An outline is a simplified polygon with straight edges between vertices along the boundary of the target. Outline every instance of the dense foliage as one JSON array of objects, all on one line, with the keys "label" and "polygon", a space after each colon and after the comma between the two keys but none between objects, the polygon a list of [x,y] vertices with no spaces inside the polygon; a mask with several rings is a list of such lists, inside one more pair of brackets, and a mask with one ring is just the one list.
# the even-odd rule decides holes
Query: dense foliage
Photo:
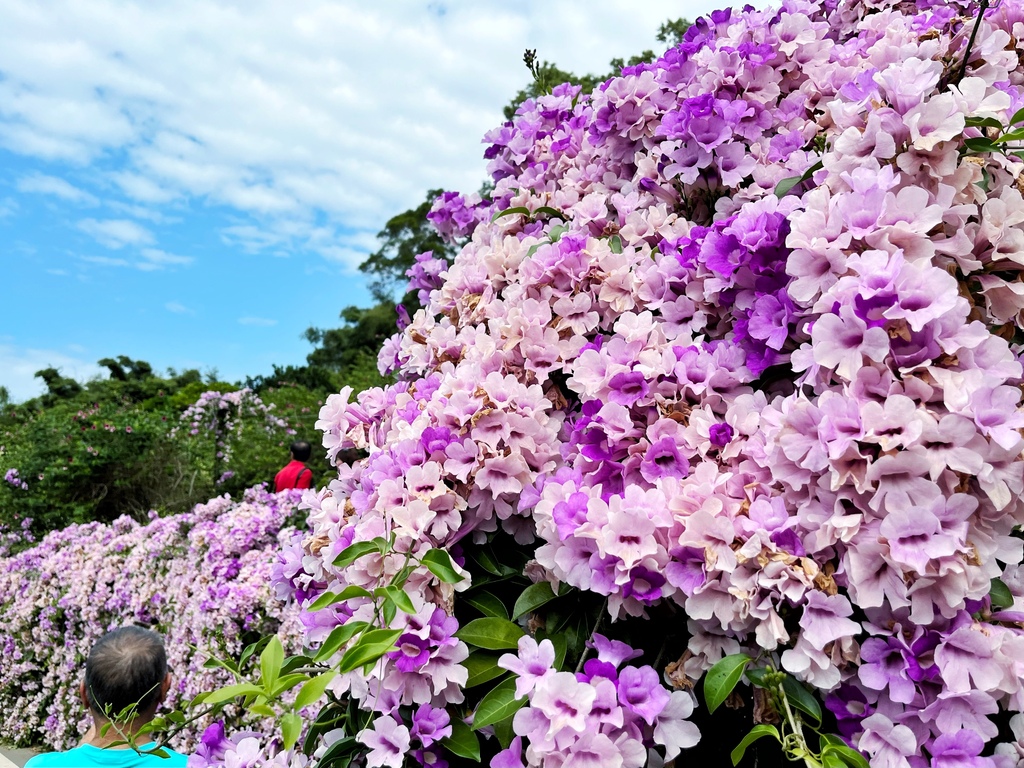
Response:
[{"label": "dense foliage", "polygon": [[733,759],[760,736],[808,766],[961,766],[1015,766],[1024,754],[1024,587],[1018,526],[1024,521],[1021,399],[1024,296],[1018,281],[1024,232],[1020,145],[1024,138],[1024,4],[1007,0],[985,14],[988,3],[786,0],[780,8],[719,12],[699,21],[658,61],[629,68],[588,95],[569,84],[521,105],[513,121],[488,134],[492,203],[445,194],[431,213],[452,235],[472,238],[450,266],[422,258],[411,275],[426,304],[381,352],[381,370],[399,377],[394,386],[332,396],[320,414],[327,454],[365,449],[367,458],[346,464],[309,510],[313,535],[285,552],[284,574],[305,608],[307,644],[333,662],[331,732],[318,719],[301,755],[272,743],[220,741],[206,763],[306,764],[310,753],[323,763],[440,766],[450,760],[481,759],[494,767],[658,765],[693,747],[687,758],[721,764],[751,724]]},{"label": "dense foliage", "polygon": [[[292,491],[276,495],[255,489],[238,502],[222,496],[181,515],[153,519],[143,524],[124,516],[110,523],[75,525],[49,534],[35,546],[0,561],[0,741],[61,749],[76,745],[89,723],[78,695],[82,666],[92,644],[108,629],[136,622],[164,634],[174,681],[168,700],[171,706],[233,679],[222,670],[203,666],[208,657],[235,656],[251,640],[269,631],[294,638],[299,630],[295,611],[277,600],[269,585],[278,549],[290,538],[300,492]],[[186,750],[194,746],[205,722],[200,721],[177,735],[172,744]],[[230,725],[253,721],[236,719]]]},{"label": "dense foliage", "polygon": [[[81,384],[49,368],[38,375],[47,383],[47,393],[36,399],[0,410],[0,470],[5,474],[0,486],[0,524],[19,529],[26,519],[36,535],[74,523],[112,520],[124,514],[143,521],[151,508],[176,514],[225,491],[237,494],[259,482],[269,482],[288,459],[288,444],[299,435],[313,441],[315,418],[328,392],[290,383],[262,382],[261,394],[223,382],[203,381],[198,370],[158,377],[146,362],[124,358],[100,360],[110,370],[110,377]],[[224,411],[211,410],[204,421],[190,418],[198,404],[214,396],[224,400]],[[325,478],[329,466],[317,453],[310,465],[318,479]],[[243,398],[246,406],[240,410],[230,399]]]}]

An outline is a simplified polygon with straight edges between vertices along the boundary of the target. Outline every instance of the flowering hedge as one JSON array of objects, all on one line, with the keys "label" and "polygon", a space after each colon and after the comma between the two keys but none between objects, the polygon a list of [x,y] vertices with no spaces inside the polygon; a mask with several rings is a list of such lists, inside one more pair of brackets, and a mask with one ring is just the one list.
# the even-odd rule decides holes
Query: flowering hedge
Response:
[{"label": "flowering hedge", "polygon": [[[124,516],[110,524],[90,523],[51,532],[34,547],[0,561],[0,740],[62,749],[75,745],[89,725],[78,692],[88,651],[101,634],[115,627],[136,622],[164,634],[174,684],[167,699],[170,707],[226,682],[224,671],[202,666],[208,656],[234,656],[258,634],[277,631],[286,639],[299,635],[297,616],[275,598],[269,585],[275,561],[274,553],[293,532],[285,526],[296,511],[301,492],[266,493],[257,487],[238,502],[224,496],[196,506],[192,512],[138,523]],[[180,734],[175,746],[188,750],[200,731],[198,725]]]},{"label": "flowering hedge", "polygon": [[718,706],[729,696],[758,725],[740,747],[767,735],[808,765],[898,766],[1013,766],[1024,754],[1024,574],[1018,525],[1024,522],[1021,395],[1024,316],[1024,166],[1017,152],[1024,141],[1024,3],[931,2],[786,0],[780,8],[717,12],[693,25],[679,46],[586,94],[567,84],[521,107],[513,121],[488,134],[491,203],[445,194],[430,215],[444,233],[472,238],[450,267],[422,257],[409,275],[428,303],[381,351],[380,366],[400,379],[393,387],[332,396],[320,414],[327,453],[362,448],[368,458],[346,466],[311,506],[312,538],[286,552],[283,570],[306,609],[308,643],[338,648],[334,697],[357,703],[367,714],[349,718],[348,742],[371,766],[442,765],[453,756],[488,761],[492,767],[661,764],[698,742],[697,717],[730,735]]}]

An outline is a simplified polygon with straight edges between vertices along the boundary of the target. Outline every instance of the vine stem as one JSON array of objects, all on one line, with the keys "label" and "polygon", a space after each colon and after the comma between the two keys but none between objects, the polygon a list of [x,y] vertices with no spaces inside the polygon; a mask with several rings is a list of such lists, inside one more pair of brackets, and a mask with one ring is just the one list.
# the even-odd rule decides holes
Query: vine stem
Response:
[{"label": "vine stem", "polygon": [[964,78],[972,51],[980,25],[985,13],[988,9],[990,0],[980,0],[978,15],[973,28],[966,47],[961,68],[955,83],[953,84],[958,84]]}]

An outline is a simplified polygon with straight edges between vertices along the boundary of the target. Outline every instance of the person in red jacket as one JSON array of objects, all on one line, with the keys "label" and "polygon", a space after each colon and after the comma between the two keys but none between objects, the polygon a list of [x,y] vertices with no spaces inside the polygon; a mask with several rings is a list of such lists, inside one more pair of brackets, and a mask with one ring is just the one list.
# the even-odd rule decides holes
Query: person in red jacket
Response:
[{"label": "person in red jacket", "polygon": [[290,462],[275,475],[275,492],[293,488],[306,489],[312,486],[313,479],[312,472],[305,464],[311,454],[311,445],[305,441],[296,441],[290,445]]}]

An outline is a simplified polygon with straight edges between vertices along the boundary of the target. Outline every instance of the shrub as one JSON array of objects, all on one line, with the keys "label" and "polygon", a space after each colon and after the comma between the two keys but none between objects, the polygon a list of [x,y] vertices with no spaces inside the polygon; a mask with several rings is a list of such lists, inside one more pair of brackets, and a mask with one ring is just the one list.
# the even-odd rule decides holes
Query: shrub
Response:
[{"label": "shrub", "polygon": [[[125,624],[141,624],[164,635],[174,682],[167,701],[169,707],[228,681],[223,670],[203,667],[206,658],[237,655],[241,648],[261,634],[279,632],[286,640],[298,633],[296,617],[275,598],[269,583],[276,552],[293,533],[286,525],[302,495],[294,490],[277,495],[253,488],[240,502],[222,496],[183,514],[139,522],[123,516],[109,524],[94,522],[53,531],[35,546],[0,560],[0,740],[65,750],[78,742],[89,724],[77,692],[89,649],[104,632]],[[189,750],[205,722],[180,734],[174,746]],[[251,721],[235,719],[236,727]]]}]

